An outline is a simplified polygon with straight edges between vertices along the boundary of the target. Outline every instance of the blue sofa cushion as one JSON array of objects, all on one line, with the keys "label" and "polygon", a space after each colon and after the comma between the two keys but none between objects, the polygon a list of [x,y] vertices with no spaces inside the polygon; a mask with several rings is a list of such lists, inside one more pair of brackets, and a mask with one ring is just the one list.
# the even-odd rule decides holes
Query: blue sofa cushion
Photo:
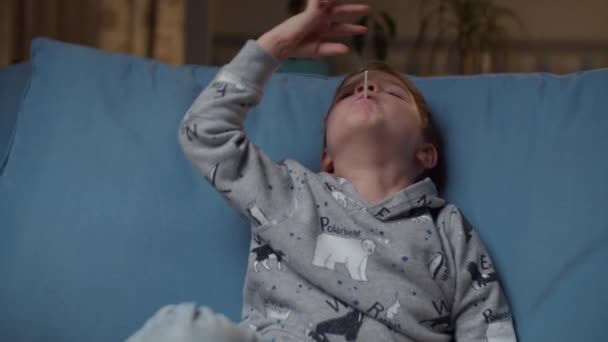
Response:
[{"label": "blue sofa cushion", "polygon": [[[3,234],[0,243],[0,341],[112,341],[126,338],[163,304],[194,300],[239,320],[242,283],[249,254],[248,227],[184,158],[177,141],[178,124],[188,107],[218,69],[199,66],[173,67],[151,60],[105,52],[38,38],[32,45],[33,76],[19,116],[12,152],[0,181],[0,214]],[[445,197],[460,206],[489,247],[511,303],[521,341],[600,340],[608,298],[600,288],[608,279],[601,271],[608,252],[608,226],[603,220],[604,200],[608,194],[606,146],[608,69],[565,76],[542,74],[430,78],[414,78],[430,104],[445,142],[446,177]],[[339,79],[277,73],[265,88],[265,98],[249,115],[244,128],[252,140],[276,160],[292,157],[313,170],[319,170],[323,118]]]},{"label": "blue sofa cushion", "polygon": [[26,62],[0,68],[0,176],[2,173],[9,154],[14,132],[16,121],[23,97],[29,83],[31,72],[31,68],[30,63]]}]

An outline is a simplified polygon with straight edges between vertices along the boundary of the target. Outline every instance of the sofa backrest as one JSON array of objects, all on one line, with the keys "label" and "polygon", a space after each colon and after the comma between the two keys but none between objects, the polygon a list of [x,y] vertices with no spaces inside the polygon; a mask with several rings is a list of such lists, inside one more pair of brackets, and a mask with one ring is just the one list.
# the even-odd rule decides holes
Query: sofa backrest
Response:
[{"label": "sofa backrest", "polygon": [[5,164],[8,159],[8,156],[12,142],[17,117],[23,97],[29,83],[31,72],[31,66],[29,62],[24,62],[17,64],[11,65],[0,69],[0,175],[2,174]]},{"label": "sofa backrest", "polygon": [[[32,80],[20,110],[11,153],[0,181],[0,275],[0,341],[114,341],[126,338],[162,305],[184,301],[197,301],[239,320],[242,283],[249,255],[249,228],[186,160],[177,142],[178,125],[188,107],[214,75],[218,68],[199,66],[172,67],[152,60],[106,52],[39,38],[32,45]],[[443,138],[447,174],[444,197],[458,205],[483,238],[494,259],[513,310],[520,341],[599,340],[603,335],[603,314],[608,298],[602,291],[608,277],[602,270],[608,255],[608,224],[603,220],[608,192],[608,159],[604,150],[608,147],[608,69],[561,76],[546,74],[514,74],[467,77],[412,78],[426,97]],[[263,101],[249,113],[245,126],[248,136],[275,160],[291,157],[313,170],[319,170],[323,118],[340,78],[276,73],[266,87]]]}]

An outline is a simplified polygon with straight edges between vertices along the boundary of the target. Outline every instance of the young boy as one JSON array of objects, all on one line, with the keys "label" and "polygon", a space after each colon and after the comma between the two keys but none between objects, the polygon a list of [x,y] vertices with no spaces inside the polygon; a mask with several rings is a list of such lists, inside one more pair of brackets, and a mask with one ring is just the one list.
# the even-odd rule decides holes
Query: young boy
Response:
[{"label": "young boy", "polygon": [[449,341],[516,341],[510,311],[489,256],[478,236],[466,222],[457,208],[440,198],[433,182],[424,175],[437,164],[437,150],[432,129],[422,96],[410,82],[384,64],[369,64],[365,70],[349,75],[338,88],[326,120],[326,135],[321,162],[323,172],[314,173],[292,159],[276,164],[246,138],[242,128],[248,110],[260,101],[264,84],[283,59],[296,56],[307,57],[345,53],[348,49],[342,44],[320,42],[324,35],[348,35],[365,33],[364,26],[332,23],[335,16],[344,13],[364,13],[369,9],[364,5],[338,4],[334,1],[310,0],[303,12],[289,19],[254,41],[249,41],[234,59],[222,69],[189,109],[180,128],[179,139],[186,154],[215,188],[222,193],[231,205],[248,218],[252,226],[252,251],[244,291],[243,321],[238,327],[222,316],[190,303],[162,308],[130,341]]}]

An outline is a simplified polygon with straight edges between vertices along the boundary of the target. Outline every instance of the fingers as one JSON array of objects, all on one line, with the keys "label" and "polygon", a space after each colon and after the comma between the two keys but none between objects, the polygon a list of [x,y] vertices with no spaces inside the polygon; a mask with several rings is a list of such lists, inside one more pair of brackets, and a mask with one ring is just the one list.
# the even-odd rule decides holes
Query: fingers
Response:
[{"label": "fingers", "polygon": [[171,305],[167,305],[159,309],[154,315],[154,317],[155,317],[163,319],[167,316],[173,313],[174,311],[177,307],[178,306],[173,304]]},{"label": "fingers", "polygon": [[317,57],[338,55],[347,53],[349,50],[348,46],[342,43],[330,42],[317,42],[319,41],[306,44],[300,47],[294,57]]},{"label": "fingers", "polygon": [[366,26],[352,24],[336,23],[332,23],[327,31],[323,32],[322,36],[326,37],[329,36],[347,36],[367,33],[368,29]]},{"label": "fingers", "polygon": [[348,53],[349,49],[349,47],[344,44],[340,43],[328,42],[322,42],[319,46],[317,50],[318,55],[323,56],[330,56]]},{"label": "fingers", "polygon": [[307,10],[319,10],[324,11],[329,9],[335,5],[336,1],[337,0],[308,0],[307,3]]},{"label": "fingers", "polygon": [[192,302],[188,302],[190,303],[183,303],[179,304],[175,310],[176,321],[181,322],[187,322],[192,321],[196,312],[197,308],[196,304]]},{"label": "fingers", "polygon": [[335,0],[309,0],[307,4],[306,10],[315,12],[316,11],[320,11],[326,14],[334,15],[347,14],[365,14],[369,12],[370,6],[365,4],[340,4]]},{"label": "fingers", "polygon": [[331,15],[352,14],[365,14],[369,12],[370,7],[369,5],[361,4],[343,4],[339,5],[336,5],[332,8]]}]

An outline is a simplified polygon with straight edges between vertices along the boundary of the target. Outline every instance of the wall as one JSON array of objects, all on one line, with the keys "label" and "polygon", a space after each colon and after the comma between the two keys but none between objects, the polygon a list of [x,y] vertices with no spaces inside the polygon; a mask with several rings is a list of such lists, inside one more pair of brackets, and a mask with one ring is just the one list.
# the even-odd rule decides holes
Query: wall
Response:
[{"label": "wall", "polygon": [[[150,17],[152,0],[0,0],[0,67],[27,58],[31,37],[46,36],[78,44],[88,45],[107,50],[155,58],[173,64],[192,63],[221,65],[230,60],[247,39],[254,39],[287,18],[287,0],[156,0],[158,6],[156,18]],[[508,25],[512,39],[508,55],[490,60],[491,71],[527,72],[532,71],[546,71],[565,73],[589,68],[608,67],[608,0],[494,0],[499,4],[510,8],[517,12],[523,23],[524,30],[517,29],[515,25]],[[419,4],[421,0],[352,0],[356,2],[371,4],[374,9],[388,11],[397,21],[397,38],[390,48],[388,62],[403,71],[423,75],[428,64],[428,48],[413,55],[412,48],[421,16]],[[362,61],[354,53],[350,55],[324,59],[334,74],[344,73],[356,67]],[[439,63],[433,74],[454,73],[454,51],[444,48],[437,55]],[[156,23],[150,26],[151,18]]]},{"label": "wall", "polygon": [[[563,73],[594,67],[608,67],[608,0],[496,0],[497,4],[510,8],[516,12],[523,23],[524,30],[520,30],[513,24],[507,26],[512,39],[512,51],[500,67],[505,71],[523,72],[541,70]],[[287,17],[286,0],[243,1],[239,0],[215,0],[214,18],[222,18],[214,22],[215,43],[214,60],[215,64],[222,64],[229,60],[247,38],[255,38]],[[371,4],[374,9],[385,10],[393,15],[397,22],[397,38],[392,47],[387,61],[404,71],[408,65],[408,53],[416,35],[420,16],[419,0],[363,0],[354,2]],[[335,73],[343,73],[360,63],[355,55],[328,60]],[[446,68],[436,71],[441,74],[450,71],[447,52],[438,56],[445,61]]]},{"label": "wall", "polygon": [[36,37],[48,37],[71,43],[90,46],[110,51],[150,57],[172,64],[182,64],[184,60],[185,43],[184,34],[185,0],[0,0],[0,67],[16,62],[28,59],[31,40]]}]

